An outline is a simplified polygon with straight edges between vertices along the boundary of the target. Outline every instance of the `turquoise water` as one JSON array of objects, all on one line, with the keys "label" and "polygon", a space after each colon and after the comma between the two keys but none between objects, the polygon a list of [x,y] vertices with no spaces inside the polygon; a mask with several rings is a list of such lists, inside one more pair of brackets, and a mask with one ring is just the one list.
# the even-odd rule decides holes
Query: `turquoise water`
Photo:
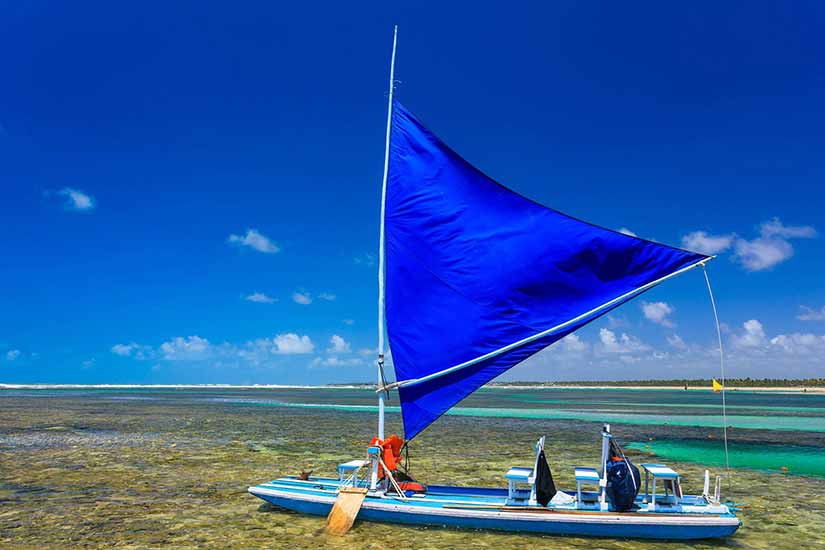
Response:
[{"label": "turquoise water", "polygon": [[[662,425],[719,428],[723,425],[722,417],[714,415],[631,414],[626,412],[593,412],[577,409],[498,408],[490,407],[457,407],[446,412],[447,416],[489,417],[537,419],[579,420],[593,422],[606,422],[639,425]],[[734,428],[825,432],[825,417],[752,415],[727,415],[727,425]],[[377,406],[327,403],[291,403],[272,401],[237,401],[236,403],[246,405],[280,407],[290,407],[347,411],[377,412]],[[388,406],[385,411],[389,413],[400,413],[400,407]]]},{"label": "turquoise water", "polygon": [[[525,399],[525,402],[551,404],[578,405],[599,406],[617,406],[669,408],[680,408],[707,409],[717,411],[718,414],[722,409],[722,404],[664,403],[638,403],[626,402],[604,401],[599,402],[556,399],[549,400],[545,399]],[[771,411],[818,413],[825,413],[825,407],[800,407],[757,405],[727,405],[726,410],[749,410],[766,412]]]},{"label": "turquoise water", "polygon": [[[285,513],[264,506],[244,492],[248,485],[305,471],[334,476],[337,463],[362,456],[376,429],[376,395],[372,390],[347,388],[162,388],[53,389],[0,391],[0,547],[21,548],[127,547],[138,548],[260,548],[317,550],[323,547],[371,550],[414,546],[421,549],[474,548],[486,550],[552,548],[562,550],[682,550],[689,545],[672,542],[557,537],[402,526],[360,522],[340,542],[318,538],[323,518]],[[532,464],[536,437],[547,436],[547,458],[559,487],[574,488],[573,466],[597,466],[601,447],[601,423],[610,421],[613,434],[637,463],[662,461],[681,473],[685,492],[700,493],[705,467],[715,476],[725,474],[719,395],[709,391],[492,388],[473,394],[410,443],[410,467],[416,478],[431,484],[502,487],[509,467]],[[825,395],[784,393],[730,392],[728,414],[731,476],[723,485],[723,497],[736,500],[744,526],[729,540],[690,543],[691,550],[743,549],[747,550],[825,549]],[[386,432],[404,434],[396,395],[391,395]]]},{"label": "turquoise water", "polygon": [[[720,467],[725,465],[722,437],[722,417],[721,396],[712,392],[673,390],[627,390],[615,388],[607,392],[601,390],[541,389],[491,389],[484,390],[447,412],[446,416],[473,419],[493,418],[518,420],[583,422],[593,427],[584,430],[597,430],[600,423],[608,422],[620,429],[638,426],[627,435],[644,434],[653,441],[636,440],[627,447],[671,461],[682,461],[705,466]],[[798,475],[825,476],[825,394],[746,392],[730,392],[728,396],[727,416],[730,466],[735,469],[744,468]],[[282,399],[261,399],[257,397],[226,398],[227,402],[245,406],[326,410],[368,414],[377,412],[373,393],[338,390],[300,395],[281,394]],[[398,418],[400,410],[396,400],[390,400],[394,404],[387,407],[388,418]]]},{"label": "turquoise water", "polygon": [[[800,475],[807,475],[825,477],[825,451],[819,447],[791,445],[773,445],[741,443],[730,443],[729,448],[729,459],[731,468],[746,468]],[[686,461],[708,466],[725,467],[724,449],[717,441],[712,442],[691,440],[665,440],[649,442],[632,442],[626,445],[627,448],[653,453],[658,457],[666,459]]]},{"label": "turquoise water", "polygon": [[[634,449],[650,451],[668,459],[716,465],[723,465],[721,438],[722,433],[721,396],[710,391],[693,389],[689,391],[652,389],[506,388],[484,388],[446,413],[447,417],[472,419],[480,429],[485,418],[509,421],[572,423],[587,431],[598,431],[600,423],[608,422],[625,433],[625,441],[638,441]],[[732,466],[776,470],[784,466],[791,475],[823,475],[825,466],[825,394],[809,393],[734,391],[727,394],[727,420]],[[369,418],[377,412],[375,393],[368,389],[342,388],[159,388],[5,390],[0,395],[42,398],[73,398],[112,400],[140,398],[160,403],[167,401],[201,403],[209,401],[231,406],[346,412]],[[389,423],[401,424],[397,395],[392,393],[387,410]]]}]

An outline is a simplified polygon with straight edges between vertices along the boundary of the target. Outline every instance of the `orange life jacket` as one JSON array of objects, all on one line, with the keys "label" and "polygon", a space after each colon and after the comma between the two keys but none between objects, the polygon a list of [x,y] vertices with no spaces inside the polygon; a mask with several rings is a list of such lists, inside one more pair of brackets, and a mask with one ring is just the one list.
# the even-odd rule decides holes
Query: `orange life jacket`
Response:
[{"label": "orange life jacket", "polygon": [[[403,440],[395,434],[393,434],[381,441],[378,437],[374,437],[370,442],[370,446],[379,446],[382,450],[382,459],[384,463],[390,471],[395,471],[401,455],[401,449],[403,445]],[[383,478],[383,467],[379,465],[378,476]]]}]

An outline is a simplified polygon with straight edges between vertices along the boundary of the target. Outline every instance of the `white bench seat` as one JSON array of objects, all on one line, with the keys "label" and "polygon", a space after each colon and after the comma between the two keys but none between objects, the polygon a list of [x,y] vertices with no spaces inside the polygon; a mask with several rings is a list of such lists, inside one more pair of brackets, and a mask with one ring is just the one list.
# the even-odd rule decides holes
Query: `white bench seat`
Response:
[{"label": "white bench seat", "polygon": [[581,508],[583,504],[582,493],[582,485],[589,483],[599,485],[601,479],[597,470],[593,468],[585,467],[575,467],[575,477],[577,488],[577,502],[576,504],[577,508]]},{"label": "white bench seat", "polygon": [[506,479],[511,480],[522,483],[529,483],[531,482],[530,478],[533,472],[532,468],[520,467],[512,467],[505,475]]},{"label": "white bench seat", "polygon": [[508,482],[508,504],[514,504],[518,501],[523,501],[525,498],[519,498],[518,484],[524,484],[529,485],[529,494],[528,503],[534,504],[536,501],[536,490],[535,483],[539,457],[544,448],[545,437],[543,436],[536,442],[535,449],[536,454],[533,468],[523,467],[511,467],[505,475]]},{"label": "white bench seat", "polygon": [[[356,472],[367,464],[367,461],[362,459],[363,460],[352,460],[338,465],[337,470],[339,474],[339,482],[342,486],[347,477],[349,477],[354,472]],[[353,479],[353,484],[355,484],[355,479]]]},{"label": "white bench seat", "polygon": [[[680,482],[680,474],[671,468],[662,464],[648,463],[640,464],[645,472],[645,499],[648,503],[648,511],[656,511],[656,498],[657,480],[661,480],[663,486],[666,494],[658,500],[662,502],[678,505],[680,500],[683,497]],[[672,490],[672,495],[668,495],[668,488]],[[652,489],[650,486],[650,477],[652,477]]]},{"label": "white bench seat", "polygon": [[658,464],[646,463],[641,465],[644,469],[656,478],[671,479],[677,479],[681,476],[674,470],[666,465]]},{"label": "white bench seat", "polygon": [[598,484],[600,477],[597,470],[593,468],[585,467],[575,467],[575,477],[576,481],[587,482],[593,482]]},{"label": "white bench seat", "polygon": [[530,485],[530,498],[533,499],[534,484],[533,469],[524,467],[513,467],[504,475],[508,482],[508,502],[514,502],[518,497],[518,484],[525,484]]}]

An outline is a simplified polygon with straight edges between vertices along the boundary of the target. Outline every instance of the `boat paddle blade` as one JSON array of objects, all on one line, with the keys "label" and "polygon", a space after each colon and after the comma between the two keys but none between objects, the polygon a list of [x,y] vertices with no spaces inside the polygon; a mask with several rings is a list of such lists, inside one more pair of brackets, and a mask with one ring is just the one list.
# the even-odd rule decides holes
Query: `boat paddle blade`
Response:
[{"label": "boat paddle blade", "polygon": [[359,488],[345,487],[340,489],[338,496],[327,518],[326,529],[327,533],[338,536],[346,534],[352,526],[366,496],[367,492],[367,488]]}]

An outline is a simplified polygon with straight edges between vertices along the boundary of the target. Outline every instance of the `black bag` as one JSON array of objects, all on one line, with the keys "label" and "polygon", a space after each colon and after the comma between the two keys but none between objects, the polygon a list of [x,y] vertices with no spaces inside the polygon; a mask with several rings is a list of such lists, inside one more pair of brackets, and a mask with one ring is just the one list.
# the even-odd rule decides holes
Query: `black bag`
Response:
[{"label": "black bag", "polygon": [[537,463],[535,484],[536,494],[536,499],[541,506],[546,506],[556,493],[556,489],[550,468],[547,462],[545,454],[543,450],[541,450],[538,457]]},{"label": "black bag", "polygon": [[641,478],[638,468],[625,458],[615,460],[614,457],[607,461],[607,478],[606,495],[610,503],[615,511],[626,511],[632,509],[634,505],[634,501],[639,491]]}]

